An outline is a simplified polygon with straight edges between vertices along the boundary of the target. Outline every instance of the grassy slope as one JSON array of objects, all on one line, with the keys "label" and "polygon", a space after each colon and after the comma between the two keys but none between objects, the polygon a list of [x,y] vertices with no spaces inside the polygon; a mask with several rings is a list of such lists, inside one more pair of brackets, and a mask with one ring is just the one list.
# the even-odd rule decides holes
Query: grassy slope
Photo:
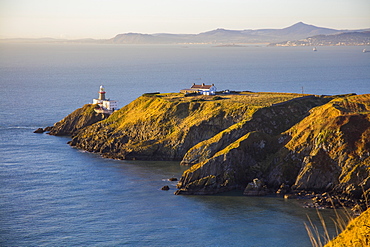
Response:
[{"label": "grassy slope", "polygon": [[324,246],[327,247],[361,247],[370,246],[370,209],[368,209],[358,217],[354,219],[348,224],[347,228],[334,239]]},{"label": "grassy slope", "polygon": [[117,158],[156,159],[156,156],[161,156],[160,159],[181,159],[185,152],[194,145],[213,136],[221,131],[242,120],[250,117],[257,109],[302,96],[297,94],[275,93],[243,93],[224,95],[219,95],[217,99],[212,96],[199,96],[185,97],[180,93],[143,95],[113,114],[107,119],[87,128],[76,136],[74,141],[78,147],[85,149],[89,151],[107,153]]}]

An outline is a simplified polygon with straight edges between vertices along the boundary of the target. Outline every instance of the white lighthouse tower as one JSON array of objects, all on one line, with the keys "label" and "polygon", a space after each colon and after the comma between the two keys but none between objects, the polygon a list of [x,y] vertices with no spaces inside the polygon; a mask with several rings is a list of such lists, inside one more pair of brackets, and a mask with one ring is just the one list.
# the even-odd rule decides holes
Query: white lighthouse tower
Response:
[{"label": "white lighthouse tower", "polygon": [[105,100],[105,91],[103,85],[100,86],[99,95],[99,100]]},{"label": "white lighthouse tower", "polygon": [[93,99],[93,104],[97,104],[101,108],[95,109],[96,112],[101,113],[111,113],[119,108],[118,107],[117,101],[108,99],[106,99],[105,94],[106,93],[104,88],[102,84],[100,87],[98,99]]}]

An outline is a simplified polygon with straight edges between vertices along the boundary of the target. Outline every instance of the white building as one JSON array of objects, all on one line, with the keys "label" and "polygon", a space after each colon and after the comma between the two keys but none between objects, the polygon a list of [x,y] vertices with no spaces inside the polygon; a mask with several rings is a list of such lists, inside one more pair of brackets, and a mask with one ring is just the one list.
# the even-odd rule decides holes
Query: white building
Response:
[{"label": "white building", "polygon": [[108,99],[105,98],[105,92],[106,94],[104,87],[101,85],[100,87],[98,99],[93,99],[93,104],[98,104],[100,108],[99,109],[95,109],[96,112],[101,113],[111,113],[116,110],[118,109],[118,105],[117,101]]},{"label": "white building", "polygon": [[179,92],[181,92],[186,94],[191,93],[197,93],[205,95],[215,95],[217,88],[213,85],[215,84],[209,85],[205,85],[203,82],[201,85],[197,85],[194,83],[191,87],[190,89],[184,89]]}]

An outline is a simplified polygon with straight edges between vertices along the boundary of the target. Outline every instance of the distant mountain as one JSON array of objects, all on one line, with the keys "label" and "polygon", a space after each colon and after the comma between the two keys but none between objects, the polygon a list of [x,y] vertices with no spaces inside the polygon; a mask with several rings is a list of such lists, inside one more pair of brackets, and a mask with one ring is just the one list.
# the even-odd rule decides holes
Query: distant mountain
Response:
[{"label": "distant mountain", "polygon": [[[286,28],[280,29],[270,29],[248,30],[234,30],[218,29],[197,34],[147,34],[133,33],[119,34],[113,38],[108,40],[109,43],[128,44],[167,44],[190,43],[226,44],[235,43],[272,43],[281,42],[289,40],[297,40],[318,35],[326,35],[337,34],[345,32],[353,32],[354,30],[339,30],[319,27],[318,27],[300,22]],[[364,31],[362,30],[356,30],[354,31]]]},{"label": "distant mountain", "polygon": [[317,35],[322,35],[320,34],[326,35],[331,34],[338,33],[338,30],[332,29],[327,28],[317,27],[313,25],[304,24],[303,22],[299,22],[289,27],[281,29],[277,29],[271,32],[275,34],[275,35],[280,36],[290,36],[290,37],[294,36],[301,37],[305,37]]},{"label": "distant mountain", "polygon": [[367,31],[365,30],[339,30],[320,27],[306,24],[302,22],[299,22],[291,26],[281,29],[236,30],[218,29],[200,33],[198,34],[177,34],[161,33],[155,34],[127,33],[119,34],[112,38],[103,40],[87,39],[71,40],[49,39],[22,39],[0,40],[3,42],[32,42],[85,43],[100,43],[123,44],[222,44],[234,44],[257,43],[277,43],[289,41],[300,40],[319,35],[336,35],[341,33],[360,32]]},{"label": "distant mountain", "polygon": [[112,43],[127,44],[139,44],[152,43],[156,44],[157,43],[161,43],[165,41],[160,38],[159,39],[152,35],[147,34],[135,33],[126,33],[124,34],[119,34],[114,37],[115,38],[108,40],[112,42]]}]

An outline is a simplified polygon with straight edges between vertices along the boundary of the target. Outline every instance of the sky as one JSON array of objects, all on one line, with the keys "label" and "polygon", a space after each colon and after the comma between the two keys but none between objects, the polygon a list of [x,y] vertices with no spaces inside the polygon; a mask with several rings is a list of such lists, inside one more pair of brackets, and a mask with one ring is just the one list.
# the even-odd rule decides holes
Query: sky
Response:
[{"label": "sky", "polygon": [[0,0],[0,38],[42,38],[46,37],[74,39],[83,38],[108,39],[118,34],[131,32],[152,34],[157,33],[175,33],[194,34],[221,28],[236,30],[272,28],[284,28],[301,21],[307,24],[323,27],[338,29],[355,29],[370,28],[370,0]]}]

